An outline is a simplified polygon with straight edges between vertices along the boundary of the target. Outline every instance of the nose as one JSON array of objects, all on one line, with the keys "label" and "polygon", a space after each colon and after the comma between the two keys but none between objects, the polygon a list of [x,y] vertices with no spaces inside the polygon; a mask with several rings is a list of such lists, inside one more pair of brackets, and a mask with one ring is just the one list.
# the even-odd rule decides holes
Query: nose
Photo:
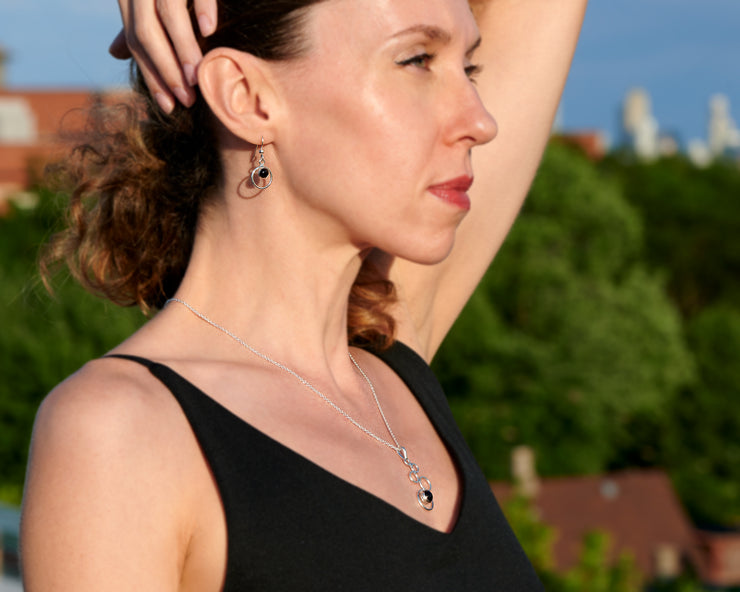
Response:
[{"label": "nose", "polygon": [[482,102],[474,85],[466,78],[465,88],[461,90],[455,101],[457,118],[456,132],[452,132],[457,136],[456,140],[468,142],[471,147],[488,143],[494,139],[498,132],[497,122]]}]

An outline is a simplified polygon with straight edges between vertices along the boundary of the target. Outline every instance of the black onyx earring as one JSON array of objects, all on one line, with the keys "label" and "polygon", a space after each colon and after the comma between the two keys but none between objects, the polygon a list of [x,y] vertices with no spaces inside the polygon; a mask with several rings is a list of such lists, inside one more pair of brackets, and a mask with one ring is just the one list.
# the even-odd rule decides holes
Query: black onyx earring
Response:
[{"label": "black onyx earring", "polygon": [[[257,166],[251,170],[250,176],[251,182],[256,189],[266,189],[272,184],[273,178],[272,171],[265,165],[264,150],[264,139],[262,136],[261,145],[258,152],[260,156]],[[264,184],[260,184],[261,181]]]}]

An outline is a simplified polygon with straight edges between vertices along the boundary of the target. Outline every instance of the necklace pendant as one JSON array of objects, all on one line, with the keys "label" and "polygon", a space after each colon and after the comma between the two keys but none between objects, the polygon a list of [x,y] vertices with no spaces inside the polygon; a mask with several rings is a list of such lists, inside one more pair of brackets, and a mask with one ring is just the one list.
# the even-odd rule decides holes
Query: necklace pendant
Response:
[{"label": "necklace pendant", "polygon": [[417,498],[422,508],[426,510],[432,510],[434,506],[433,495],[430,489],[422,489],[417,492]]},{"label": "necklace pendant", "polygon": [[434,507],[434,499],[431,482],[428,478],[420,474],[420,469],[418,465],[409,460],[405,447],[400,447],[397,452],[402,461],[409,469],[408,477],[409,481],[419,486],[416,496],[420,507],[426,511],[431,511]]}]

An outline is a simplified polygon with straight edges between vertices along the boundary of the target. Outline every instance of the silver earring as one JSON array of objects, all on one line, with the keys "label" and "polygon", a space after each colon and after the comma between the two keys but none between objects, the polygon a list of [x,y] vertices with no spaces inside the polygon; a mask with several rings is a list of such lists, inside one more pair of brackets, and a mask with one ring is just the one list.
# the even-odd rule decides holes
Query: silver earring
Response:
[{"label": "silver earring", "polygon": [[266,189],[272,184],[273,178],[272,171],[265,165],[264,150],[264,139],[262,136],[261,145],[258,152],[260,156],[257,166],[251,170],[250,179],[253,186],[258,189]]}]

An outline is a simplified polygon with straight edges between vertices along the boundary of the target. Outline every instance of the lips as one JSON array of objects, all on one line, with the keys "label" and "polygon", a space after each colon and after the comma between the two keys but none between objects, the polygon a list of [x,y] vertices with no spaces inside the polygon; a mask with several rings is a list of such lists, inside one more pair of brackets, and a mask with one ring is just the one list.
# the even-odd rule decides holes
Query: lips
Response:
[{"label": "lips", "polygon": [[428,191],[433,194],[441,200],[449,204],[464,210],[469,210],[471,204],[467,192],[470,188],[473,182],[473,178],[466,175],[438,184],[428,187]]}]

